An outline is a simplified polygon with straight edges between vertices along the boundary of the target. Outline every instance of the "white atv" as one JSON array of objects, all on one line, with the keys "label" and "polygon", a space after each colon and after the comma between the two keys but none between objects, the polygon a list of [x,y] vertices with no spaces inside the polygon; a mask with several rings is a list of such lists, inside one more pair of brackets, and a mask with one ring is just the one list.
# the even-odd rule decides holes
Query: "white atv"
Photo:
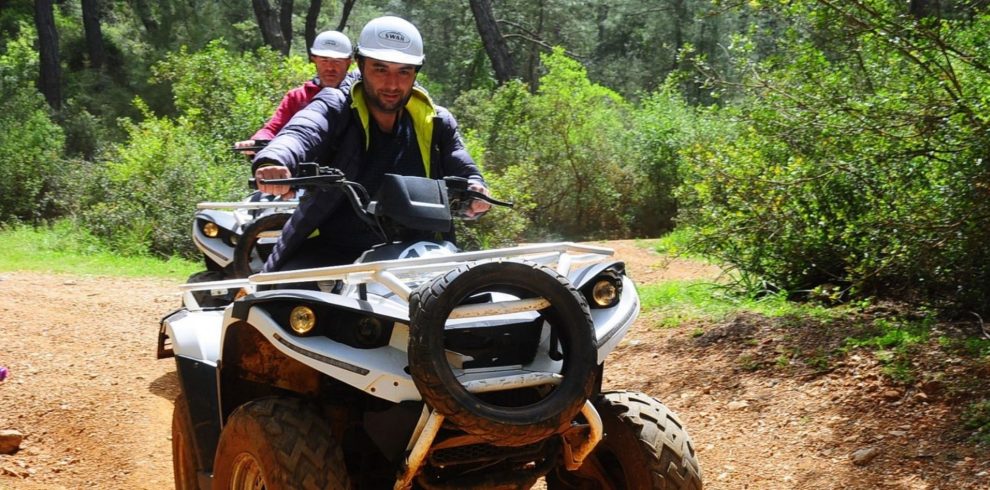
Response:
[{"label": "white atv", "polygon": [[[463,179],[434,180],[388,175],[375,202],[364,198],[362,188],[331,169],[321,169],[316,176],[279,181],[334,188],[346,194],[356,210],[384,233],[387,242],[368,251],[354,264],[315,269],[255,274],[246,279],[183,286],[185,307],[164,317],[159,331],[158,358],[175,357],[181,393],[175,403],[172,440],[175,481],[177,489],[349,489],[353,488],[490,489],[529,488],[542,477],[549,489],[702,489],[702,482],[693,444],[679,419],[660,402],[640,392],[600,392],[605,357],[615,348],[639,314],[635,287],[609,249],[564,242],[464,253],[444,241],[393,241],[410,230],[444,232],[451,230],[451,215],[483,195],[467,190]],[[192,292],[202,288],[241,290],[241,297],[223,309],[199,307]],[[301,283],[337,281],[332,293],[302,288]]]}]

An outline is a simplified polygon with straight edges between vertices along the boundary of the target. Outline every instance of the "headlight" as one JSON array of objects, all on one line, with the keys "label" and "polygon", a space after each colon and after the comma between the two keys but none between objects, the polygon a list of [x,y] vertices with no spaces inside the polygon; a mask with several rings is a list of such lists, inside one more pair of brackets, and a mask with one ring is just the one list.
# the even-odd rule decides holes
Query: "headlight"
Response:
[{"label": "headlight", "polygon": [[313,310],[306,306],[296,306],[291,311],[289,317],[289,323],[292,330],[299,335],[305,335],[311,332],[316,325],[316,316]]},{"label": "headlight", "polygon": [[216,238],[220,233],[220,229],[215,223],[211,222],[205,222],[202,227],[202,231],[204,235],[210,238]]},{"label": "headlight", "polygon": [[609,268],[599,273],[590,281],[581,288],[581,292],[585,297],[590,308],[610,308],[618,304],[622,294],[622,273],[612,268]]},{"label": "headlight", "polygon": [[613,306],[617,301],[619,296],[617,287],[610,279],[603,279],[596,282],[592,290],[592,301],[598,306],[603,308]]}]

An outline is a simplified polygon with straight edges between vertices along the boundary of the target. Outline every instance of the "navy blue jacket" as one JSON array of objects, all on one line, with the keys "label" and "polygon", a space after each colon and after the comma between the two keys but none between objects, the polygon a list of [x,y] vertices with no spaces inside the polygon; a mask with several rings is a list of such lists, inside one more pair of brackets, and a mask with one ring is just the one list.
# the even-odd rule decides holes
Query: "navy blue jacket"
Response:
[{"label": "navy blue jacket", "polygon": [[[350,96],[332,87],[324,89],[303,109],[299,111],[269,144],[256,155],[252,167],[252,172],[261,166],[274,164],[287,166],[295,175],[298,162],[313,162],[340,169],[348,180],[360,181],[361,170],[366,161],[370,117],[363,99],[364,94],[361,83],[357,81]],[[432,103],[425,91],[415,88],[405,111],[412,117],[424,166],[423,175],[436,179],[448,176],[460,176],[481,184],[485,183],[480,172],[465,148],[452,115],[444,108]],[[303,201],[283,229],[282,235],[265,265],[264,271],[276,271],[299,247],[309,236],[319,229],[332,229],[332,224],[326,221],[341,206],[349,206],[341,191],[335,189],[313,192]],[[376,243],[368,243],[368,249]]]}]

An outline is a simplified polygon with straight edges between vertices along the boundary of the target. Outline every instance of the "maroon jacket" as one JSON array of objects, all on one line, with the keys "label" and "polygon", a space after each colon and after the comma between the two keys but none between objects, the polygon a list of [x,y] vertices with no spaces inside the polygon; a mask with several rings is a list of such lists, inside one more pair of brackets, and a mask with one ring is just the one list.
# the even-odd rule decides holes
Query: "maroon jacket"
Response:
[{"label": "maroon jacket", "polygon": [[[257,140],[271,140],[291,119],[297,112],[306,107],[309,103],[324,87],[317,76],[300,86],[288,91],[271,117],[250,139]],[[351,86],[355,81],[360,79],[360,72],[356,70],[348,72],[338,88],[347,95]]]},{"label": "maroon jacket", "polygon": [[310,101],[323,87],[318,82],[318,77],[306,82],[302,86],[289,90],[283,98],[272,116],[251,138],[254,140],[271,140],[289,121],[296,113],[307,105]]}]

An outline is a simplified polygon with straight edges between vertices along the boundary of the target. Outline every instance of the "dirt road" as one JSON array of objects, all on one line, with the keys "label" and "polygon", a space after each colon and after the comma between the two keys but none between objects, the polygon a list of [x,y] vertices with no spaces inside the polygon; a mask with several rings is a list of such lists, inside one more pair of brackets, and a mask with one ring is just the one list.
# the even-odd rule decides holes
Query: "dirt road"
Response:
[{"label": "dirt road", "polygon": [[[696,444],[708,490],[843,489],[892,489],[915,490],[990,488],[990,456],[954,436],[951,401],[910,387],[889,386],[872,360],[853,358],[823,374],[813,376],[800,369],[747,369],[765,349],[779,349],[782,326],[743,316],[722,325],[692,325],[664,330],[651,327],[657,319],[643,316],[608,363],[606,387],[644,391],[664,401],[681,416]],[[159,489],[171,487],[170,418],[177,387],[173,360],[155,360],[154,351],[159,319],[180,303],[175,285],[162,280],[85,277],[14,272],[0,275],[0,366],[9,367],[12,376],[0,385],[0,428],[20,431],[26,437],[15,455],[0,455],[0,489]],[[612,243],[640,283],[714,275],[712,268],[689,262],[671,262],[625,242]],[[876,457],[861,465],[853,464],[852,455],[872,450]]]}]

